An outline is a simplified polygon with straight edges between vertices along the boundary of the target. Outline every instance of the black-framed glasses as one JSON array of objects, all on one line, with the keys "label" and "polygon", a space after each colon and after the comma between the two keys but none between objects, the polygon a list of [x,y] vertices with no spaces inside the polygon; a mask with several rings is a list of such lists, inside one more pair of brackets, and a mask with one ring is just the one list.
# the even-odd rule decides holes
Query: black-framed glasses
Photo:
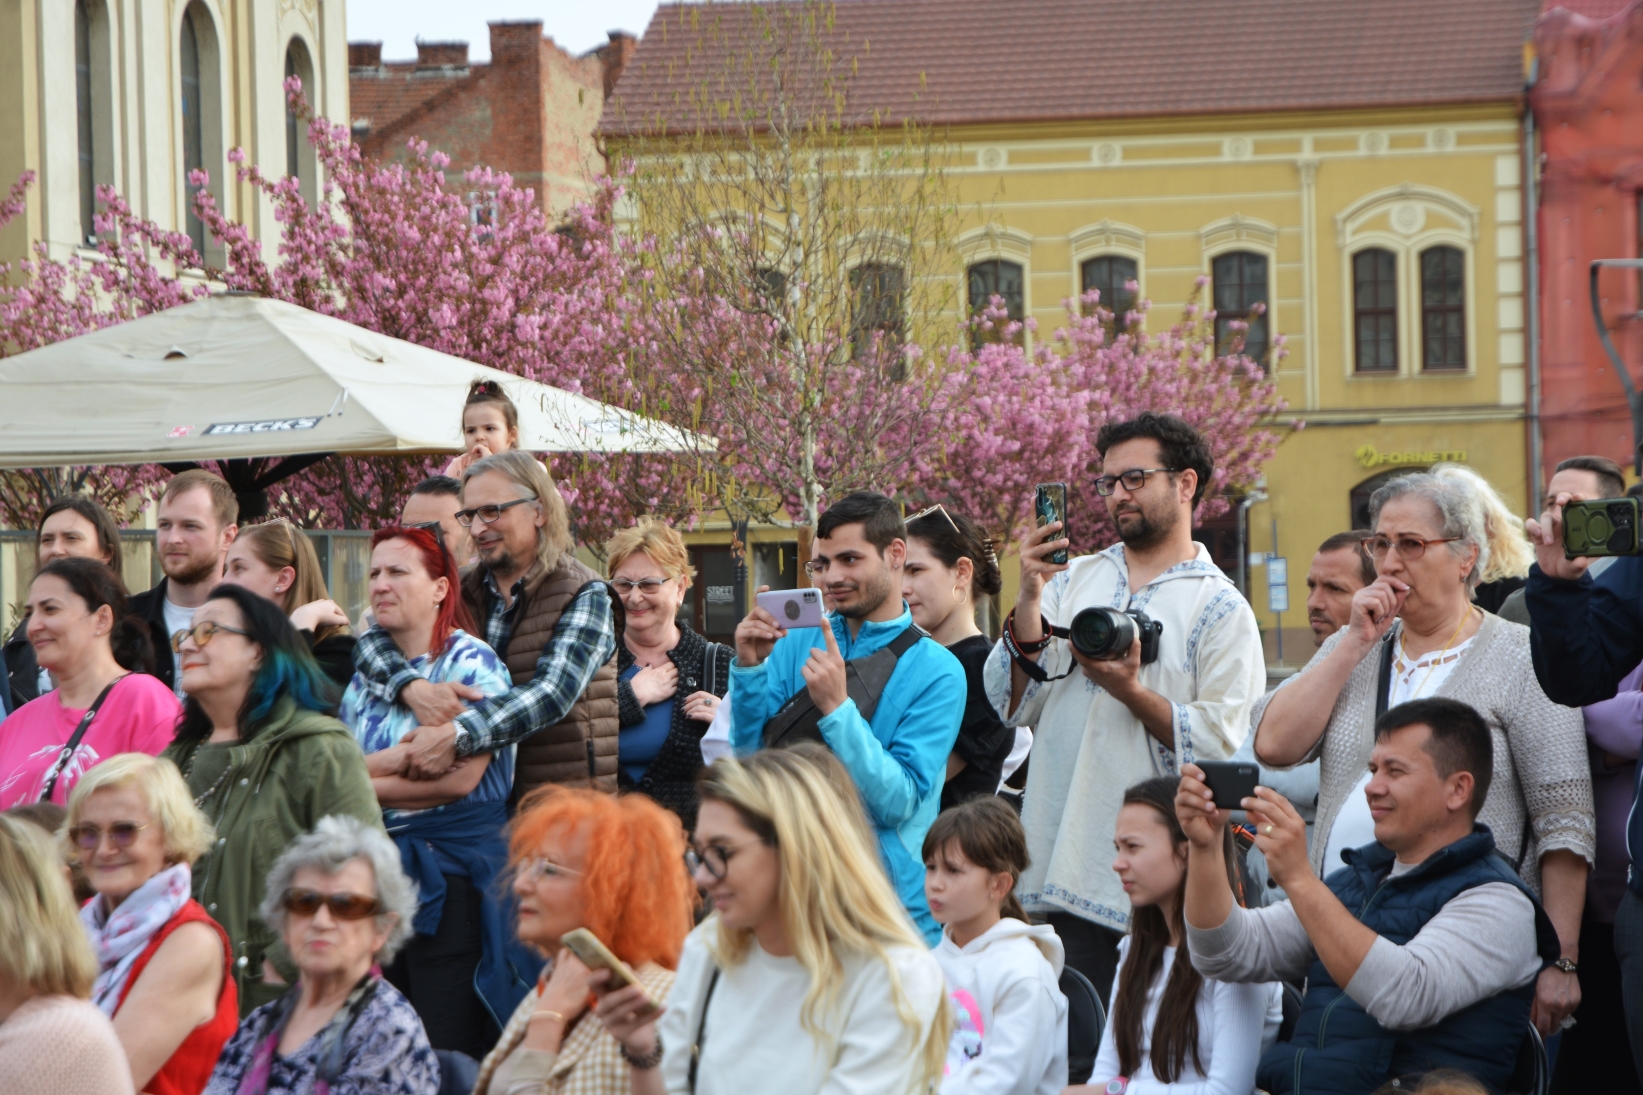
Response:
[{"label": "black-framed glasses", "polygon": [[914,522],[938,512],[948,523],[955,533],[962,535],[956,523],[951,516],[945,509],[943,504],[938,503],[921,510],[905,519],[905,524],[910,526]]},{"label": "black-framed glasses", "polygon": [[692,875],[703,869],[716,880],[722,881],[726,876],[729,861],[740,849],[760,842],[758,837],[731,845],[711,844],[698,848],[693,842],[687,849],[684,855],[685,864]]},{"label": "black-framed glasses", "polygon": [[1116,484],[1122,484],[1127,492],[1134,493],[1143,488],[1149,475],[1158,473],[1175,474],[1179,469],[1161,467],[1149,469],[1132,469],[1117,476],[1104,475],[1094,479],[1094,486],[1098,495],[1105,497],[1112,496]]},{"label": "black-framed glasses", "polygon": [[491,524],[498,520],[502,512],[517,505],[539,502],[536,497],[516,499],[506,503],[483,506],[456,511],[455,518],[462,527],[471,527],[476,519],[482,524]]},{"label": "black-framed glasses", "polygon": [[648,577],[643,579],[635,580],[623,578],[611,580],[609,584],[616,590],[618,594],[624,597],[636,590],[646,596],[655,596],[670,579],[661,579],[653,577]]},{"label": "black-framed glasses", "polygon": [[1424,539],[1410,535],[1400,536],[1395,538],[1382,535],[1377,535],[1361,539],[1360,544],[1373,560],[1379,562],[1395,547],[1400,557],[1408,563],[1423,558],[1428,546],[1459,541],[1463,537],[1455,537]]},{"label": "black-framed glasses", "polygon": [[111,823],[106,830],[91,824],[78,824],[68,829],[68,835],[71,842],[83,851],[92,852],[98,848],[105,833],[113,847],[124,850],[131,847],[137,838],[138,833],[147,828],[147,824],[141,825],[127,820]]},{"label": "black-framed glasses", "polygon": [[327,907],[333,918],[340,920],[361,920],[378,914],[383,910],[382,902],[377,897],[344,892],[325,894],[315,890],[300,888],[289,888],[281,895],[280,905],[287,912],[298,916],[311,917],[316,915],[321,905]]},{"label": "black-framed glasses", "polygon": [[174,652],[181,653],[181,645],[185,638],[191,638],[196,648],[204,649],[218,632],[225,632],[239,635],[243,637],[252,638],[249,631],[213,622],[207,621],[193,625],[189,628],[177,630],[171,637],[171,645]]}]

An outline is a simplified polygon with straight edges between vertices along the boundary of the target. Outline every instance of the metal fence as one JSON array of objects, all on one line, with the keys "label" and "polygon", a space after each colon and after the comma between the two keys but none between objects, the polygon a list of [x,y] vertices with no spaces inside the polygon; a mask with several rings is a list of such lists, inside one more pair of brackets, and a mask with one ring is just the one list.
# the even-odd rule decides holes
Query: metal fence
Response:
[{"label": "metal fence", "polygon": [[[368,576],[371,532],[360,530],[314,530],[306,532],[316,550],[323,576],[332,598],[345,610],[356,624],[368,603]],[[30,583],[36,570],[35,533],[28,531],[0,531],[0,634],[9,635],[21,616]],[[128,592],[135,593],[152,588],[162,576],[152,530],[122,530],[123,572]]]}]

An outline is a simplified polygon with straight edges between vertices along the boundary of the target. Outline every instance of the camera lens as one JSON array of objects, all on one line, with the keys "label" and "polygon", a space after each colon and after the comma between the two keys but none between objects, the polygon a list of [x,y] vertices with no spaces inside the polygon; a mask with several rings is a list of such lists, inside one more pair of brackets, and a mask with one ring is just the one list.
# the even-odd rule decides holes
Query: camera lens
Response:
[{"label": "camera lens", "polygon": [[798,620],[801,610],[797,601],[789,599],[784,603],[784,613],[789,620]]},{"label": "camera lens", "polygon": [[1124,656],[1136,638],[1136,623],[1127,614],[1112,608],[1097,607],[1081,610],[1074,618],[1068,630],[1071,643],[1078,652],[1092,659],[1107,659]]}]

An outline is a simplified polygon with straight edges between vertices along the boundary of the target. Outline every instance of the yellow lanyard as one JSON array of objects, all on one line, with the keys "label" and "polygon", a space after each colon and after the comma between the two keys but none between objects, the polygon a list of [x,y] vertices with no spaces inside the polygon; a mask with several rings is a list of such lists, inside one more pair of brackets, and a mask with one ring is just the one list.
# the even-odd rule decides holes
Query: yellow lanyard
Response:
[{"label": "yellow lanyard", "polygon": [[[1408,697],[1412,700],[1420,697],[1436,668],[1443,662],[1443,658],[1465,624],[1470,618],[1474,606],[1469,606],[1468,610],[1463,614],[1457,626],[1438,654],[1437,658],[1429,665],[1427,674],[1423,677],[1420,686]],[[1406,635],[1401,633],[1399,638],[1400,648],[1404,656],[1408,657]]]}]

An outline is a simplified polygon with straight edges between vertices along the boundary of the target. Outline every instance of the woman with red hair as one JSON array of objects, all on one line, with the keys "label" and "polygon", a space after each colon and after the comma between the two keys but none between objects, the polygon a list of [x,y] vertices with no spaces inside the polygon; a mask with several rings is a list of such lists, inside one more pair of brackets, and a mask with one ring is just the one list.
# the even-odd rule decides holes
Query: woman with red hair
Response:
[{"label": "woman with red hair", "polygon": [[695,891],[684,866],[685,839],[678,817],[642,795],[614,797],[594,791],[549,785],[526,797],[512,827],[510,855],[519,907],[518,938],[554,958],[535,989],[516,1010],[497,1045],[484,1062],[472,1095],[629,1095],[631,1058],[588,1007],[591,971],[560,945],[564,935],[578,928],[587,928],[634,970],[651,999],[659,1003],[669,994],[684,941],[692,926]]},{"label": "woman with red hair", "polygon": [[[413,780],[406,775],[407,736],[419,723],[412,709],[377,691],[367,678],[357,672],[346,689],[339,714],[361,745],[388,831],[400,848],[404,870],[418,883],[420,903],[413,925],[416,934],[385,974],[406,995],[421,1017],[433,1048],[484,1057],[505,1020],[529,989],[542,963],[512,937],[512,909],[502,886],[493,884],[506,863],[506,808],[513,781],[514,747],[466,757],[438,780]],[[390,526],[374,534],[368,589],[375,622],[404,656],[412,672],[435,683],[457,682],[493,697],[509,690],[510,677],[492,649],[469,632],[476,630],[460,592],[457,565],[431,530]]]}]

